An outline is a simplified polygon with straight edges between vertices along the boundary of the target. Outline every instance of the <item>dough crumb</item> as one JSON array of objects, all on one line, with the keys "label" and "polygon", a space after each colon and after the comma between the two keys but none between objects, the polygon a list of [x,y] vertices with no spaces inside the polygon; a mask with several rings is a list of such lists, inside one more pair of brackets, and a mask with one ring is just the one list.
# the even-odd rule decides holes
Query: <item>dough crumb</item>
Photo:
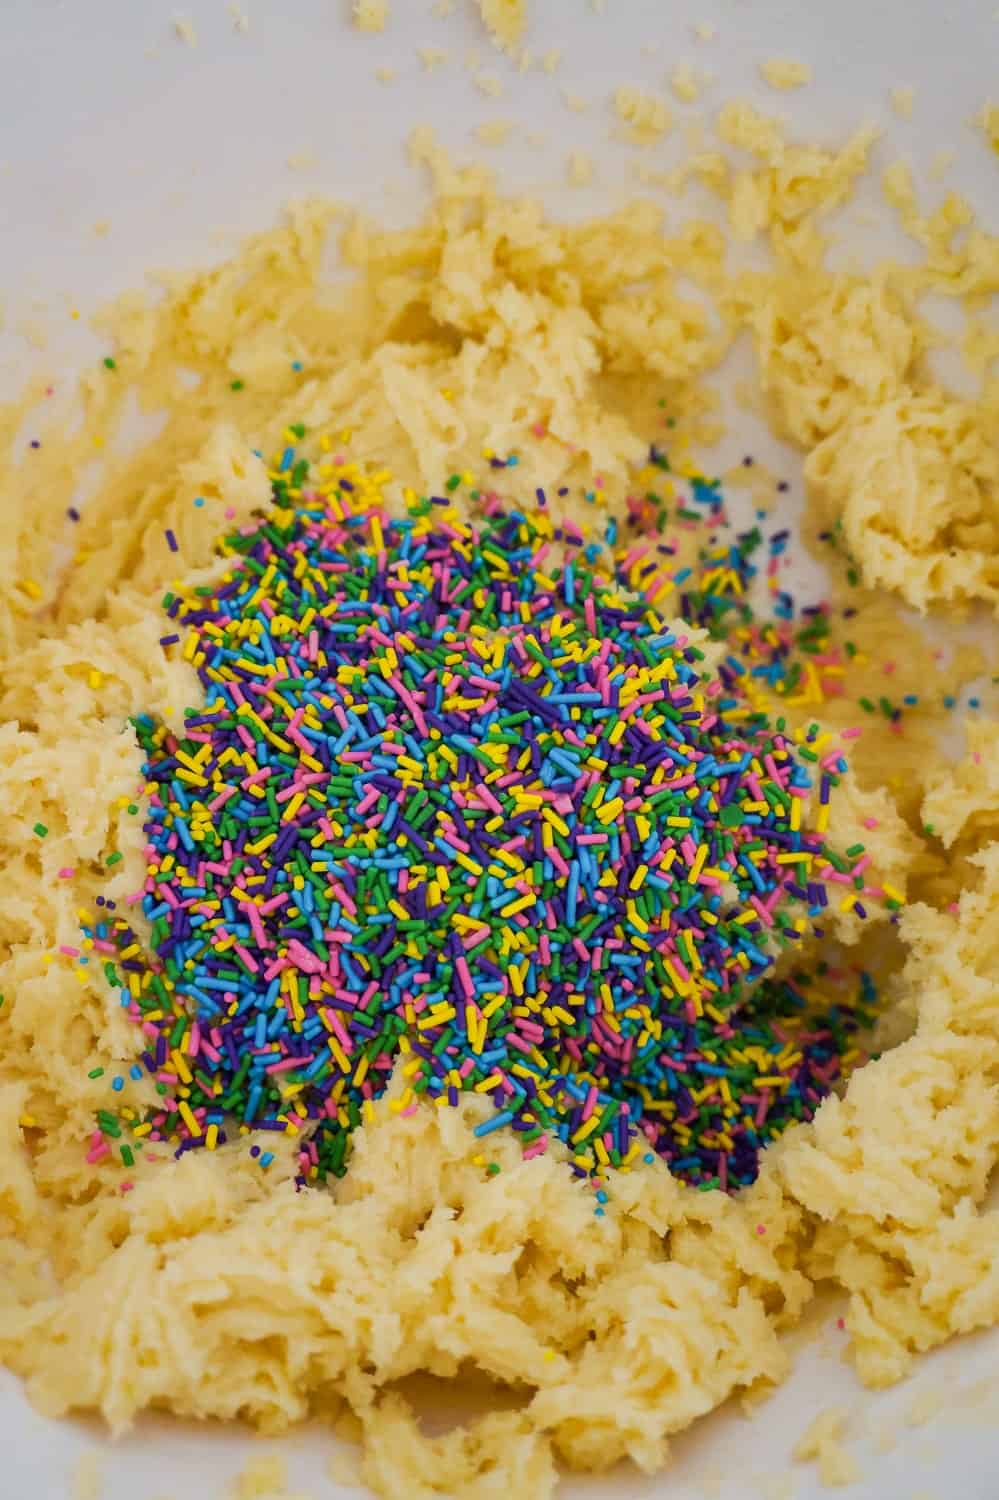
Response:
[{"label": "dough crumb", "polygon": [[80,1454],[74,1467],[72,1489],[73,1500],[100,1500],[104,1489],[104,1456],[98,1449],[89,1449]]},{"label": "dough crumb", "polygon": [[432,7],[432,14],[439,19],[446,19],[453,13],[454,7],[454,0],[436,0]]},{"label": "dough crumb", "polygon": [[892,108],[899,117],[907,120],[912,117],[915,97],[915,90],[911,87],[896,87],[890,90],[889,97]]},{"label": "dough crumb", "polygon": [[811,81],[813,75],[811,66],[802,62],[784,58],[775,58],[767,60],[759,66],[759,72],[766,83],[772,88],[778,91],[789,91],[802,87]]},{"label": "dough crumb", "polygon": [[235,1481],[234,1492],[236,1500],[259,1500],[286,1492],[288,1480],[286,1463],[282,1455],[273,1453],[250,1460]]},{"label": "dough crumb", "polygon": [[560,48],[552,48],[543,54],[541,61],[542,68],[547,74],[552,75],[556,72],[561,63],[564,51]]},{"label": "dough crumb", "polygon": [[240,34],[248,34],[250,23],[248,15],[244,12],[235,0],[231,0],[231,2],[227,7],[227,11],[232,21],[234,31]]},{"label": "dough crumb", "polygon": [[417,47],[417,55],[424,69],[429,72],[446,63],[450,55],[447,50],[431,46]]},{"label": "dough crumb", "polygon": [[945,1403],[944,1392],[938,1388],[930,1388],[918,1393],[913,1399],[906,1412],[906,1424],[911,1427],[920,1427],[929,1422],[941,1412]]},{"label": "dough crumb", "polygon": [[173,25],[175,36],[184,44],[193,48],[197,46],[197,36],[195,28],[191,20],[187,17],[176,16]]},{"label": "dough crumb", "polygon": [[929,174],[932,179],[939,180],[944,176],[953,164],[955,156],[954,151],[946,148],[939,148],[933,155],[929,168]]},{"label": "dough crumb", "polygon": [[715,40],[717,36],[717,29],[712,23],[706,22],[702,22],[694,25],[692,29],[696,39],[706,43]]},{"label": "dough crumb", "polygon": [[621,86],[615,91],[614,100],[616,112],[619,118],[631,127],[631,139],[639,144],[650,144],[662,137],[671,127],[672,119],[665,101],[632,86]]},{"label": "dough crumb", "polygon": [[480,92],[491,99],[501,97],[504,91],[502,81],[494,74],[481,72],[473,76],[473,81]]},{"label": "dough crumb", "polygon": [[384,84],[390,83],[396,79],[397,75],[397,70],[390,66],[381,66],[375,70],[375,76],[378,81]]},{"label": "dough crumb", "polygon": [[364,1482],[361,1471],[360,1453],[348,1448],[339,1448],[330,1457],[327,1467],[328,1474],[334,1483],[345,1487],[364,1488]]},{"label": "dough crumb", "polygon": [[527,19],[526,0],[478,0],[479,8],[482,20],[495,44],[504,49],[510,48],[520,40],[526,27]]},{"label": "dough crumb", "polygon": [[475,136],[483,145],[492,146],[500,146],[504,144],[514,128],[514,123],[508,120],[499,119],[481,123],[475,130]]},{"label": "dough crumb", "polygon": [[670,76],[670,84],[673,94],[680,102],[689,103],[695,102],[700,96],[702,90],[703,82],[688,63],[680,63],[673,70]]},{"label": "dough crumb", "polygon": [[853,1483],[859,1478],[859,1471],[852,1455],[840,1445],[849,1414],[845,1407],[833,1407],[819,1413],[793,1450],[793,1456],[800,1461],[817,1460],[820,1480],[827,1487],[843,1487]]},{"label": "dough crumb", "polygon": [[584,113],[588,108],[588,102],[584,97],[563,87],[562,94],[563,100],[567,108],[574,113]]},{"label": "dough crumb", "polygon": [[759,1483],[760,1490],[763,1500],[793,1500],[794,1490],[794,1480],[791,1472],[780,1475],[762,1477]]},{"label": "dough crumb", "polygon": [[312,151],[302,151],[291,155],[287,159],[287,166],[292,170],[306,170],[314,168],[318,163],[318,159]]},{"label": "dough crumb", "polygon": [[983,108],[977,117],[977,121],[984,135],[987,142],[995,153],[999,156],[999,104],[989,102]]},{"label": "dough crumb", "polygon": [[353,11],[354,26],[357,30],[368,33],[379,33],[385,30],[389,17],[389,9],[388,0],[354,0]]},{"label": "dough crumb", "polygon": [[578,150],[570,153],[567,166],[567,175],[571,186],[582,187],[588,185],[593,179],[593,165],[592,160],[588,154]]},{"label": "dough crumb", "polygon": [[890,1453],[897,1447],[898,1435],[894,1427],[887,1421],[882,1421],[877,1424],[872,1437],[872,1445],[876,1453],[883,1455]]}]

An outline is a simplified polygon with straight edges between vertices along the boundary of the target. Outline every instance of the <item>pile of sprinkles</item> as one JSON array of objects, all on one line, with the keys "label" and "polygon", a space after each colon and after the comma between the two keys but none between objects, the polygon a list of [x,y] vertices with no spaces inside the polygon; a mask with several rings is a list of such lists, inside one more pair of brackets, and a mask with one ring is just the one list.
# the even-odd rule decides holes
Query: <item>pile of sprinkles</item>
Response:
[{"label": "pile of sprinkles", "polygon": [[[107,903],[86,933],[144,1038],[141,1061],[162,1101],[141,1120],[103,1110],[91,1155],[97,1161],[113,1139],[168,1141],[177,1155],[255,1131],[296,1136],[300,1184],[345,1172],[350,1137],[401,1064],[404,1089],[391,1105],[405,1116],[423,1095],[445,1106],[472,1090],[493,1104],[475,1134],[511,1127],[528,1158],[561,1139],[580,1175],[658,1154],[687,1182],[731,1190],[756,1178],[761,1150],[795,1120],[806,1119],[858,1055],[856,1033],[874,1019],[872,986],[829,992],[827,975],[774,976],[775,959],[819,923],[831,889],[863,917],[866,857],[859,846],[840,857],[824,843],[830,793],[846,765],[830,736],[772,721],[741,692],[735,670],[706,675],[700,650],[666,628],[625,555],[615,578],[575,528],[553,522],[541,493],[530,516],[487,499],[476,524],[461,518],[446,495],[414,502],[408,516],[391,520],[382,507],[383,474],[366,472],[321,441],[318,462],[303,454],[297,427],[272,471],[273,508],[222,544],[233,562],[220,584],[166,597],[167,647],[180,644],[205,689],[205,706],[187,711],[182,734],[145,714],[133,721],[146,758],[146,941]],[[702,560],[695,619],[711,613]],[[273,1158],[256,1140],[249,1149],[264,1167]],[[734,558],[711,565],[749,576]]]}]

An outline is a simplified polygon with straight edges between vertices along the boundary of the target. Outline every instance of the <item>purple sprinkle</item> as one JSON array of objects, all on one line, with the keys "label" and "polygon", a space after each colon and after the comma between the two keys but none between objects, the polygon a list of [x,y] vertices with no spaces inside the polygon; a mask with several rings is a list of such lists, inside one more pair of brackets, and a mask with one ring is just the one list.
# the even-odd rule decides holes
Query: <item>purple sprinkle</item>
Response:
[{"label": "purple sprinkle", "polygon": [[164,533],[167,544],[171,552],[176,553],[180,550],[176,537],[171,529],[167,528]]}]

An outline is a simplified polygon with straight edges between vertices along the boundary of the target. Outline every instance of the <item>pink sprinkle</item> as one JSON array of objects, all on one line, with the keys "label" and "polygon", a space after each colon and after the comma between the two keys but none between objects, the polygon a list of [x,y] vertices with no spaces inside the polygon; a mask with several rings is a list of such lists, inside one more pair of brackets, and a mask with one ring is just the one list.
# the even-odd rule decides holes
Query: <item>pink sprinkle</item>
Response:
[{"label": "pink sprinkle", "polygon": [[71,879],[75,877],[76,872],[74,868],[70,867],[66,867],[58,870],[58,878],[63,879]]},{"label": "pink sprinkle", "polygon": [[459,955],[455,961],[455,968],[466,999],[473,999],[475,990],[467,962],[463,955]]}]

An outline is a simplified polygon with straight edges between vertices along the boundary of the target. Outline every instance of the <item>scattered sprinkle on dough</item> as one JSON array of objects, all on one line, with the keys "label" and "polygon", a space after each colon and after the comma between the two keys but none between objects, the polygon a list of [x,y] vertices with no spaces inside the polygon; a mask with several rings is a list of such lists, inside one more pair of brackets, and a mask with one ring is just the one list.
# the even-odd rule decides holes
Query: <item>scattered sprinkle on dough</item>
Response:
[{"label": "scattered sprinkle on dough", "polygon": [[197,36],[195,28],[191,20],[187,17],[179,16],[174,18],[174,32],[177,38],[184,44],[193,48],[197,46]]},{"label": "scattered sprinkle on dough", "polygon": [[668,131],[672,123],[671,115],[664,101],[633,86],[625,85],[615,91],[614,104],[618,117],[631,127],[631,139],[637,144],[650,144],[659,139]]},{"label": "scattered sprinkle on dough", "polygon": [[759,65],[759,72],[766,83],[772,88],[779,91],[792,91],[805,85],[812,80],[812,68],[808,64],[790,59],[774,57]]},{"label": "scattered sprinkle on dough", "polygon": [[593,165],[591,157],[585,152],[579,150],[571,151],[568,159],[567,172],[568,180],[572,186],[581,187],[589,185],[593,177]]},{"label": "scattered sprinkle on dough", "polygon": [[999,156],[999,104],[990,102],[985,105],[977,117],[978,123],[989,145],[994,152]]},{"label": "scattered sprinkle on dough", "polygon": [[482,19],[494,43],[504,49],[510,48],[520,41],[525,29],[527,20],[527,9],[526,0],[477,0]]},{"label": "scattered sprinkle on dough", "polygon": [[907,120],[912,117],[915,98],[915,89],[908,86],[891,88],[889,95],[891,106],[899,118]]},{"label": "scattered sprinkle on dough", "polygon": [[691,65],[685,62],[677,65],[672,71],[670,78],[670,85],[674,95],[681,103],[692,103],[697,101],[701,94],[703,83]]},{"label": "scattered sprinkle on dough", "polygon": [[692,29],[696,39],[705,43],[713,41],[717,35],[717,29],[712,23],[706,22],[702,22],[694,25]]},{"label": "scattered sprinkle on dough", "polygon": [[489,146],[501,146],[506,142],[515,125],[511,120],[497,119],[492,121],[483,122],[475,129],[475,136],[483,144]]},{"label": "scattered sprinkle on dough", "polygon": [[104,1477],[104,1456],[98,1449],[89,1449],[80,1454],[74,1466],[72,1486],[72,1500],[101,1500]]},{"label": "scattered sprinkle on dough", "polygon": [[431,72],[448,61],[450,55],[447,50],[432,46],[417,47],[417,55],[424,69]]},{"label": "scattered sprinkle on dough", "polygon": [[388,0],[354,0],[353,11],[354,26],[357,30],[367,33],[379,33],[385,30],[389,17],[389,7]]},{"label": "scattered sprinkle on dough", "polygon": [[811,1424],[794,1449],[794,1457],[801,1461],[817,1460],[821,1482],[828,1487],[842,1487],[854,1483],[859,1477],[859,1470],[851,1454],[841,1446],[841,1439],[850,1414],[844,1407],[832,1407],[820,1413]]}]

